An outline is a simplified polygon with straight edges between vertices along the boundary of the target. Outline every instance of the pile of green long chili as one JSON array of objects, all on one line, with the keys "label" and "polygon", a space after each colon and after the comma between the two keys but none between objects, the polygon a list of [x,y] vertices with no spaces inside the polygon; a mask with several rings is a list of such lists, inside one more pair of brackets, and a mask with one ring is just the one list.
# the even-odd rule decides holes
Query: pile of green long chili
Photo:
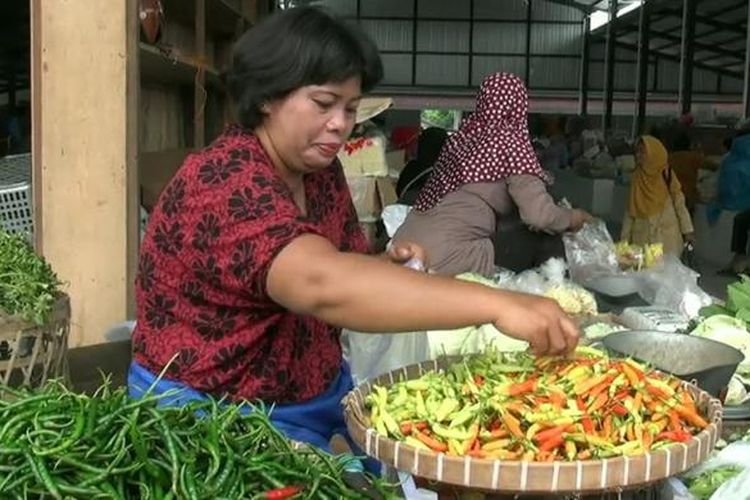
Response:
[{"label": "pile of green long chili", "polygon": [[[150,396],[140,400],[129,399],[125,388],[114,388],[107,381],[91,396],[75,393],[55,381],[36,391],[0,388],[0,498],[171,499],[208,499],[363,498],[362,494],[348,487],[341,479],[346,462],[311,447],[296,449],[271,424],[266,411],[255,411],[243,416],[239,407],[211,401],[180,408],[157,408],[158,397]],[[374,481],[374,486],[386,497],[390,495],[382,483]]]}]

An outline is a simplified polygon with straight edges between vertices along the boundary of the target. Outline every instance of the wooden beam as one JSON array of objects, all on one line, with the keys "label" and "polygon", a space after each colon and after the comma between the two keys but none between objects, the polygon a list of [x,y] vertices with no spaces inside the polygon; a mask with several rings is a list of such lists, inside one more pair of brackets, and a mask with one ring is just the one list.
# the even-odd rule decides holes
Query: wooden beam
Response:
[{"label": "wooden beam", "polygon": [[132,317],[132,288],[136,259],[134,252],[136,246],[138,197],[136,164],[137,102],[133,102],[137,80],[137,0],[114,2],[106,9],[92,9],[88,3],[63,0],[33,0],[33,118],[35,236],[43,254],[67,286],[72,308],[70,346],[104,343],[108,327]]}]

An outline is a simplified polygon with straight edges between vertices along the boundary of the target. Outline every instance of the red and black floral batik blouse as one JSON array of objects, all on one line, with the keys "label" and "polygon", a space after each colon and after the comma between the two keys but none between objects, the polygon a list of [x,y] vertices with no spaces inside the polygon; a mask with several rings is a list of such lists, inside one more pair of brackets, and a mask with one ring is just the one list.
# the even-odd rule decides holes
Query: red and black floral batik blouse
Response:
[{"label": "red and black floral batik blouse", "polygon": [[166,376],[208,394],[283,403],[305,401],[323,392],[337,376],[342,362],[338,330],[313,317],[296,315],[273,302],[266,292],[266,277],[272,261],[285,246],[301,234],[312,233],[328,238],[340,251],[367,252],[367,244],[359,225],[342,169],[338,161],[326,169],[304,176],[308,214],[304,217],[294,202],[290,190],[277,174],[256,135],[238,126],[232,126],[209,147],[188,158],[161,195],[150,219],[141,250],[137,287],[137,326],[133,337],[135,361],[156,374],[177,354]]}]

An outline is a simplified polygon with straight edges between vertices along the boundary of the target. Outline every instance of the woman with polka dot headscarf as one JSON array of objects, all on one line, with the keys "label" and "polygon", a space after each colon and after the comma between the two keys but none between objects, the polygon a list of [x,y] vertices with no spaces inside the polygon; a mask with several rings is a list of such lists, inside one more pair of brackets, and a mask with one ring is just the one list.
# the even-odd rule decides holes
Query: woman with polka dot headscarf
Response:
[{"label": "woman with polka dot headscarf", "polygon": [[[507,73],[496,73],[485,78],[478,94],[475,112],[465,120],[444,146],[436,163],[431,177],[419,195],[410,214],[395,236],[394,241],[410,241],[421,245],[427,252],[431,268],[437,273],[450,275],[468,272],[492,275],[496,264],[506,265],[501,261],[506,249],[523,247],[520,253],[526,256],[538,254],[539,246],[549,245],[550,236],[578,229],[591,217],[584,211],[558,207],[547,191],[548,175],[541,167],[531,144],[527,123],[528,97],[524,83],[517,76]],[[518,237],[496,237],[498,226],[506,226],[520,218]],[[517,269],[539,264],[532,259],[526,259],[526,264],[505,266]]]}]

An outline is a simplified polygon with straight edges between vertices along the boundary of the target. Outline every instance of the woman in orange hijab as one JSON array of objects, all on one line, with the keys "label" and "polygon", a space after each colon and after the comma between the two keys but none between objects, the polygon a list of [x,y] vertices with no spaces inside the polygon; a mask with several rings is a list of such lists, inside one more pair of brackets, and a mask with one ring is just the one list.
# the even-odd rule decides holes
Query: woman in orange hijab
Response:
[{"label": "woman in orange hijab", "polygon": [[680,256],[686,242],[693,240],[693,226],[679,181],[668,167],[668,154],[662,143],[656,137],[645,135],[638,140],[636,151],[636,169],[633,174],[630,193],[629,206],[624,218],[621,239],[637,245],[663,243],[665,252]]}]

